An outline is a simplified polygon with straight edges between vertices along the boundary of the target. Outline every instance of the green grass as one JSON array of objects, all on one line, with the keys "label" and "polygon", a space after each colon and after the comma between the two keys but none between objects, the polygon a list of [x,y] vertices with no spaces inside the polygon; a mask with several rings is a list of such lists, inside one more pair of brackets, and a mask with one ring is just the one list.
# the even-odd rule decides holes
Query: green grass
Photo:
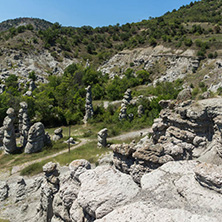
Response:
[{"label": "green grass", "polygon": [[31,154],[27,154],[23,153],[17,154],[8,155],[0,154],[0,169],[6,168],[10,168],[16,165],[18,165],[34,160],[45,157],[49,155],[51,155],[60,151],[68,148],[68,146],[66,143],[62,143],[66,140],[67,140],[67,137],[64,138],[56,142],[54,142],[53,141],[52,146],[43,148],[42,152],[35,153]]},{"label": "green grass", "polygon": [[89,143],[77,148],[73,150],[69,153],[62,154],[53,158],[48,159],[28,166],[21,171],[20,174],[23,175],[29,175],[31,176],[42,172],[42,168],[47,162],[51,162],[50,161],[59,163],[60,165],[64,165],[68,164],[74,160],[79,159],[85,159],[89,161],[91,163],[97,163],[99,156],[106,153],[108,151],[110,151],[106,148],[100,148],[102,149],[97,148],[97,143],[95,142],[89,142]]},{"label": "green grass", "polygon": [[9,220],[3,219],[0,218],[0,222],[11,222]]}]

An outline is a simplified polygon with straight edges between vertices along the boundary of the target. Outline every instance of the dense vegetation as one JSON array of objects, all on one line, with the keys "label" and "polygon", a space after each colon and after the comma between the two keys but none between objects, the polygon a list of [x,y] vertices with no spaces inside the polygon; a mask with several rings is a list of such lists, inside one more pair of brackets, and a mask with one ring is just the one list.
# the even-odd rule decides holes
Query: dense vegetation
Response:
[{"label": "dense vegetation", "polygon": [[[0,95],[0,111],[1,121],[3,120],[6,111],[8,107],[14,107],[17,113],[19,109],[19,103],[23,100],[27,101],[29,108],[29,116],[35,121],[41,121],[47,126],[52,126],[72,124],[81,123],[85,110],[85,89],[88,85],[92,85],[92,92],[93,100],[108,100],[110,101],[122,99],[123,95],[127,88],[131,88],[143,84],[150,83],[149,74],[146,70],[141,70],[135,73],[130,68],[125,72],[123,78],[116,77],[112,80],[108,79],[107,75],[102,75],[100,71],[96,71],[92,68],[85,68],[80,65],[73,64],[68,67],[67,68],[62,76],[49,76],[49,83],[45,84],[41,84],[38,88],[33,91],[33,96],[24,96],[24,92],[28,89],[24,87],[18,87],[17,78],[15,75],[10,75],[8,79],[6,79],[6,91]],[[137,106],[129,106],[127,110],[128,114],[132,112],[135,118],[132,120],[120,121],[118,120],[119,108],[109,106],[106,111],[101,104],[95,107],[95,115],[91,122],[103,122],[106,124],[120,124],[119,128],[130,127],[130,122],[133,121],[131,125],[142,124],[146,124],[150,125],[155,117],[157,117],[160,110],[158,103],[159,99],[175,99],[181,87],[182,81],[178,81],[174,83],[160,83],[155,87],[150,88],[147,95],[153,95],[157,97],[151,101],[146,99],[146,97],[140,99],[139,104],[143,104],[145,111],[144,117],[140,118],[137,117]],[[35,79],[33,73],[30,73],[29,77]]]},{"label": "dense vegetation", "polygon": [[[79,28],[69,27],[62,27],[58,22],[52,25],[47,23],[42,20],[35,20],[35,24],[25,26],[11,27],[8,31],[0,33],[0,40],[4,42],[24,32],[32,32],[33,36],[28,40],[20,43],[27,47],[27,45],[33,49],[40,47],[47,48],[58,61],[62,60],[62,57],[88,59],[92,61],[95,66],[102,63],[115,53],[124,49],[130,49],[141,46],[149,45],[154,46],[160,44],[167,45],[178,48],[187,48],[191,47],[197,50],[197,56],[203,58],[209,55],[210,58],[218,56],[211,52],[216,48],[221,47],[221,24],[222,2],[219,0],[203,0],[196,2],[191,2],[189,5],[183,6],[178,10],[174,10],[158,18],[151,18],[135,23],[121,25],[117,24],[112,26],[93,28],[89,26],[84,26]],[[42,28],[38,31],[36,29],[38,22]],[[13,43],[10,43],[12,48],[19,45],[13,46]],[[48,27],[47,29],[42,27]]]}]

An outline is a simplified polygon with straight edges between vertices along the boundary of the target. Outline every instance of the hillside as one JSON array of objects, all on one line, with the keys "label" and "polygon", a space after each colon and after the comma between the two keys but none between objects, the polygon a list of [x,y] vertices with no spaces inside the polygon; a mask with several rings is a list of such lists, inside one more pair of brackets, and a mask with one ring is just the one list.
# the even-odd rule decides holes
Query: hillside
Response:
[{"label": "hillside", "polygon": [[[97,67],[119,52],[126,49],[132,50],[139,47],[145,48],[151,46],[162,45],[169,48],[183,50],[191,49],[195,51],[194,55],[202,59],[207,57],[212,58],[221,55],[220,48],[222,48],[221,37],[221,19],[222,5],[221,1],[213,1],[203,0],[203,1],[192,3],[189,5],[183,6],[178,10],[174,10],[158,18],[152,18],[136,23],[110,26],[93,28],[89,26],[84,26],[79,28],[67,27],[63,27],[58,23],[52,24],[40,19],[35,19],[23,18],[6,21],[0,24],[0,30],[8,30],[0,33],[0,44],[1,48],[0,55],[2,69],[7,68],[11,71],[10,67],[6,67],[7,60],[13,60],[9,55],[23,54],[28,60],[34,57],[37,64],[33,64],[30,60],[30,69],[35,68],[40,74],[45,75],[61,68],[62,69],[76,59],[76,61],[85,61],[89,60],[91,64]],[[49,62],[45,65],[41,63],[39,64],[37,59],[43,55],[49,57],[53,64]],[[14,69],[17,64],[12,64]],[[58,67],[54,64],[57,63]]]},{"label": "hillside", "polygon": [[[222,1],[216,1],[202,0],[182,7],[178,10],[174,10],[158,18],[152,18],[136,23],[93,28],[89,26],[84,26],[79,28],[69,27],[62,27],[58,22],[45,29],[45,25],[41,26],[42,20],[28,19],[42,28],[38,30],[31,24],[21,25],[22,18],[14,21],[15,26],[6,31],[0,32],[0,76],[1,80],[0,91],[11,92],[2,96],[0,108],[1,116],[0,121],[2,121],[8,106],[14,106],[18,110],[20,100],[25,100],[31,108],[31,117],[49,126],[57,124],[81,123],[84,111],[84,105],[85,89],[88,85],[92,85],[93,100],[108,101],[121,100],[127,88],[131,88],[134,96],[145,95],[146,97],[153,96],[158,98],[152,103],[144,103],[147,107],[147,116],[143,123],[151,124],[153,120],[158,114],[160,110],[157,102],[161,99],[175,99],[181,88],[192,87],[192,98],[206,98],[213,95],[221,94],[222,64],[222,30],[221,24]],[[108,114],[102,109],[97,108],[96,113],[97,122],[103,120],[113,124],[117,124],[119,111],[115,109],[110,109]],[[34,97],[30,98],[25,94],[29,88],[30,73],[40,87],[34,91]],[[131,111],[137,116],[137,111],[134,106]],[[18,79],[10,75],[15,74]],[[19,20],[20,27],[16,25]],[[163,82],[159,86],[157,82]],[[138,125],[143,122],[139,120]],[[70,65],[74,63],[79,65]],[[49,83],[44,85],[40,83]]]}]

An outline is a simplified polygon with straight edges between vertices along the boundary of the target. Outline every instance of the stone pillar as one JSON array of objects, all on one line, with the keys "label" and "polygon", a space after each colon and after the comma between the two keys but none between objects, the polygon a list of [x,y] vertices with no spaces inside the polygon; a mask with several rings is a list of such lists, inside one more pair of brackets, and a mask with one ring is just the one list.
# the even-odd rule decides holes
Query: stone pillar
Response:
[{"label": "stone pillar", "polygon": [[19,126],[20,140],[20,144],[23,146],[21,147],[25,147],[27,143],[29,128],[30,130],[30,121],[28,116],[27,111],[28,106],[26,102],[22,102],[20,103],[21,109],[19,111]]},{"label": "stone pillar", "polygon": [[127,108],[126,106],[122,106],[119,114],[119,120],[126,119],[127,117],[127,112],[126,114]]},{"label": "stone pillar", "polygon": [[98,132],[98,141],[97,146],[100,147],[106,147],[107,145],[107,132],[108,132],[107,128],[106,128],[102,129],[102,130]]},{"label": "stone pillar", "polygon": [[14,110],[13,108],[9,108],[6,113],[7,115],[4,120],[3,122],[4,132],[3,144],[4,150],[6,154],[10,154],[16,151],[16,139],[14,127],[14,118],[15,120],[14,114]]},{"label": "stone pillar", "polygon": [[86,98],[85,111],[85,115],[83,121],[85,123],[87,123],[88,119],[92,118],[93,114],[94,114],[93,110],[92,99],[91,86],[87,86],[89,87],[85,88],[87,92],[86,93]]},{"label": "stone pillar", "polygon": [[33,153],[41,151],[42,149],[46,144],[47,143],[49,143],[48,139],[49,139],[46,133],[45,134],[44,126],[41,122],[37,122],[31,126],[29,130],[28,135],[27,143],[25,147],[25,153]]},{"label": "stone pillar", "polygon": [[45,174],[45,181],[42,185],[41,191],[40,204],[37,210],[37,214],[34,221],[36,222],[43,221],[47,222],[52,220],[53,214],[53,200],[55,195],[59,190],[59,177],[58,179],[59,174],[56,163],[49,162],[43,166],[43,171]]},{"label": "stone pillar", "polygon": [[54,131],[55,136],[54,134],[52,138],[53,141],[57,141],[63,138],[63,134],[61,133],[63,133],[63,129],[61,128],[59,128]]},{"label": "stone pillar", "polygon": [[139,105],[138,108],[137,113],[140,118],[144,113],[144,110],[143,105]]},{"label": "stone pillar", "polygon": [[132,93],[131,89],[127,89],[125,93],[124,94],[122,102],[121,107],[129,105],[131,100],[132,100],[132,98],[131,93]]}]

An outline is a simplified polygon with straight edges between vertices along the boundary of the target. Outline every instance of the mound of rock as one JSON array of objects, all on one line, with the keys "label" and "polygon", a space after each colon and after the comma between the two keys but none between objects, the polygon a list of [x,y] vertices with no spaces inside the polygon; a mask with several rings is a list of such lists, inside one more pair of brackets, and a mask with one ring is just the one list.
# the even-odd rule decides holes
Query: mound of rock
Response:
[{"label": "mound of rock", "polygon": [[112,145],[111,148],[114,153],[114,163],[115,167],[125,173],[131,174],[134,179],[139,184],[141,177],[145,172],[149,172],[159,167],[165,163],[171,161],[198,159],[205,162],[218,164],[222,164],[222,139],[221,135],[222,123],[222,98],[215,98],[198,101],[187,101],[177,104],[172,101],[161,101],[160,104],[163,108],[158,119],[155,120],[152,129],[152,134],[151,138],[145,137],[137,144]]}]

